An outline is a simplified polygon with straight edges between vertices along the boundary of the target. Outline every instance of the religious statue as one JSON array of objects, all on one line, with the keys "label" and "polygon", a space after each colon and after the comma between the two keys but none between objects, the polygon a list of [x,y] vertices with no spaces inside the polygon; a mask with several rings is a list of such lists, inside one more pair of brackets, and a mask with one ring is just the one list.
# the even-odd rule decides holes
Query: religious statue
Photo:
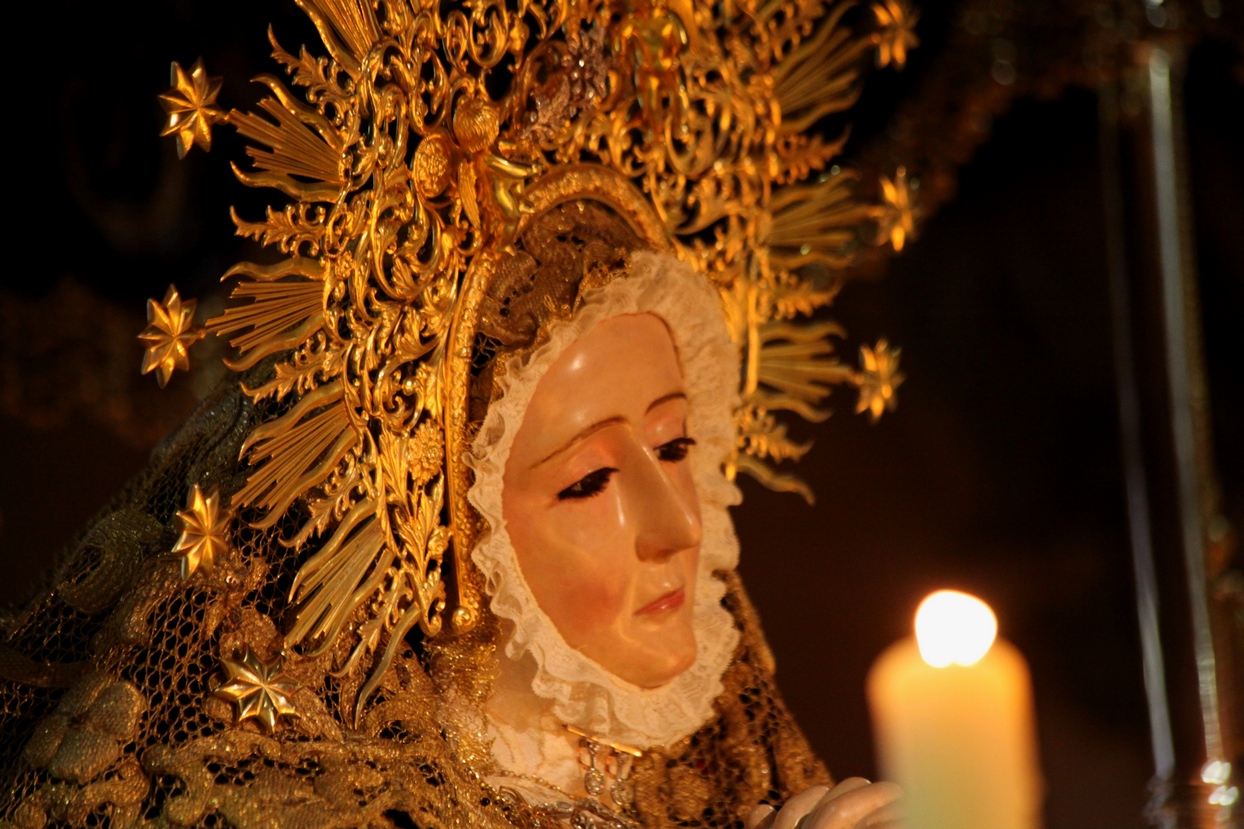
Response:
[{"label": "religious statue", "polygon": [[[739,503],[739,472],[780,490],[807,492],[780,464],[803,453],[780,419],[790,413],[817,420],[831,383],[851,383],[874,418],[894,405],[898,355],[881,341],[856,370],[833,356],[837,324],[803,319],[831,301],[856,250],[891,239],[911,216],[863,201],[852,173],[832,164],[843,144],[805,131],[854,102],[859,64],[875,47],[897,63],[913,37],[905,4],[701,2],[297,0],[318,29],[325,55],[273,48],[288,77],[265,75],[261,114],[215,109],[218,83],[175,66],[169,125],[183,155],[225,121],[256,143],[243,183],[277,189],[287,200],[258,221],[234,216],[238,229],[280,255],[234,266],[231,305],[206,326],[236,350],[228,365],[239,374],[208,398],[57,564],[50,588],[2,619],[3,771],[0,823],[6,826],[653,827],[849,829],[898,826],[898,790],[854,778],[834,786],[781,700],[761,626],[735,570],[739,551],[727,508]],[[146,369],[167,380],[200,336],[192,305],[172,291],[149,308]]]}]

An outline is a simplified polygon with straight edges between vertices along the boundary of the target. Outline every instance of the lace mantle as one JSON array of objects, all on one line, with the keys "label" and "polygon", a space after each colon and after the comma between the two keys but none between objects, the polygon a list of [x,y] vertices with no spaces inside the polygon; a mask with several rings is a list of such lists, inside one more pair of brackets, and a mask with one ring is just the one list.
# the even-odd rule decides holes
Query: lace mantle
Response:
[{"label": "lace mantle", "polygon": [[[667,746],[693,733],[711,716],[713,700],[723,691],[721,679],[737,645],[738,633],[729,613],[720,604],[726,588],[715,572],[734,570],[739,548],[726,507],[739,502],[738,490],[722,474],[722,462],[733,446],[732,412],[737,402],[737,350],[730,339],[715,290],[702,276],[669,255],[641,252],[632,256],[630,275],[589,292],[575,316],[550,328],[548,341],[528,355],[512,360],[501,379],[502,396],[494,401],[466,460],[476,474],[468,498],[489,526],[471,555],[483,575],[493,614],[512,625],[504,653],[517,662],[530,655],[536,665],[531,691],[550,702],[552,714],[562,722],[642,748]],[[604,319],[634,313],[652,313],[663,319],[672,333],[682,365],[689,405],[688,427],[698,444],[692,456],[693,473],[701,503],[703,534],[694,611],[698,655],[691,668],[663,687],[647,690],[622,681],[593,660],[569,646],[546,614],[540,609],[520,569],[502,515],[502,482],[504,469],[523,416],[541,378],[565,348]]]}]

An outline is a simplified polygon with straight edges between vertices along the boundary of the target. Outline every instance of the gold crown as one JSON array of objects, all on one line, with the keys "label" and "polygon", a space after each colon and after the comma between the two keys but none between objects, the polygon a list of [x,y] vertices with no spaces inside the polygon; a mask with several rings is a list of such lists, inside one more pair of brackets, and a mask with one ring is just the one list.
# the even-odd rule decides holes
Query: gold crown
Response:
[{"label": "gold crown", "polygon": [[[479,527],[466,502],[467,390],[480,304],[501,257],[537,216],[572,200],[604,202],[654,249],[668,251],[706,274],[720,292],[723,313],[743,356],[735,449],[726,471],[748,473],[769,487],[811,495],[803,484],[774,465],[807,452],[776,415],[786,411],[819,422],[831,383],[850,383],[860,388],[859,410],[876,416],[894,404],[898,351],[862,348],[859,370],[837,361],[829,337],[843,334],[835,323],[799,321],[833,300],[843,272],[861,245],[889,242],[899,248],[911,221],[904,178],[884,181],[884,204],[867,204],[855,194],[855,174],[832,164],[846,140],[827,141],[808,130],[856,101],[861,63],[875,47],[879,64],[903,63],[915,17],[901,0],[867,6],[820,0],[729,0],[712,4],[678,0],[474,0],[448,8],[428,0],[297,0],[317,28],[327,55],[287,53],[272,37],[275,57],[290,77],[259,76],[271,93],[253,114],[214,108],[218,87],[198,63],[189,74],[174,64],[174,89],[163,97],[180,152],[210,144],[211,125],[225,121],[250,140],[254,170],[233,169],[244,185],[274,188],[290,200],[258,222],[234,218],[239,232],[283,253],[276,264],[238,263],[226,276],[241,276],[227,310],[207,324],[239,352],[229,367],[243,372],[271,357],[272,370],[247,394],[278,406],[279,415],[253,429],[242,452],[253,471],[231,502],[255,529],[295,518],[303,522],[283,543],[308,553],[291,588],[296,615],[285,641],[316,651],[348,634],[352,647],[341,671],[368,670],[360,705],[414,626],[434,637],[447,617],[452,631],[467,632],[479,619],[480,597],[467,557]],[[149,366],[167,376],[194,338],[185,312],[153,314]],[[853,7],[861,30],[845,25]]]}]

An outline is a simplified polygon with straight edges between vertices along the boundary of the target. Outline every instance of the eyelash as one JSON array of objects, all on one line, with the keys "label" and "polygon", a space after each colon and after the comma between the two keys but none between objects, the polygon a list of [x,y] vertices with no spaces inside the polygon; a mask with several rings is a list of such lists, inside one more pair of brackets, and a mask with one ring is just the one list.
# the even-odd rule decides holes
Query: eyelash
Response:
[{"label": "eyelash", "polygon": [[[603,467],[590,473],[558,493],[558,500],[578,500],[590,498],[604,491],[613,473],[618,470],[611,467]],[[685,460],[691,447],[697,442],[689,436],[675,439],[656,447],[656,455],[661,461],[675,463]]]},{"label": "eyelash", "polygon": [[696,445],[696,441],[689,437],[680,437],[661,445],[656,448],[656,454],[660,460],[668,462],[680,462],[686,458],[691,447]]},{"label": "eyelash", "polygon": [[614,468],[604,467],[590,473],[558,493],[558,500],[567,500],[584,499],[592,497],[603,491],[613,473],[618,471]]}]

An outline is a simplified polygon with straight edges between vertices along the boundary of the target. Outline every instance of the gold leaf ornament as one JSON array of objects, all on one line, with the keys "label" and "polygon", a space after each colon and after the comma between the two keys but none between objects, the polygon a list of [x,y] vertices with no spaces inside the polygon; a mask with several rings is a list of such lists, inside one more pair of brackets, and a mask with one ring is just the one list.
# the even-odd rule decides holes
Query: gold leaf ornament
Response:
[{"label": "gold leaf ornament", "polygon": [[445,191],[452,179],[452,146],[450,141],[444,134],[433,134],[421,141],[415,150],[414,165],[415,185],[420,194],[428,199],[435,198]]},{"label": "gold leaf ornament", "polygon": [[895,411],[897,404],[896,390],[906,378],[898,369],[901,349],[891,348],[887,340],[881,338],[874,347],[860,346],[861,370],[855,378],[859,389],[859,396],[856,413],[868,412],[872,421],[876,422],[884,411]]},{"label": "gold leaf ornament", "polygon": [[291,696],[302,686],[283,676],[283,654],[277,654],[272,661],[264,662],[247,645],[239,659],[221,658],[222,666],[227,675],[226,682],[215,689],[214,695],[235,704],[235,723],[239,724],[249,719],[257,719],[270,732],[274,731],[280,716],[296,716],[298,712]]},{"label": "gold leaf ornament", "polygon": [[883,200],[878,212],[879,244],[890,242],[895,252],[901,252],[907,239],[913,236],[915,228],[915,215],[911,193],[917,183],[908,181],[906,168],[899,165],[892,179],[885,176],[880,177]]},{"label": "gold leaf ornament", "polygon": [[444,436],[441,429],[434,422],[426,421],[420,425],[411,438],[405,445],[409,470],[413,485],[417,487],[423,486],[440,472],[443,462]]},{"label": "gold leaf ornament", "polygon": [[914,30],[919,20],[919,12],[911,7],[907,0],[883,0],[874,4],[872,9],[881,30],[876,34],[877,50],[877,66],[883,68],[891,64],[900,69],[904,67],[908,51],[917,47],[920,41]]},{"label": "gold leaf ornament", "polygon": [[497,138],[499,131],[499,119],[495,108],[477,96],[471,96],[462,100],[456,107],[452,123],[454,133],[462,148],[468,153],[479,153],[488,149]]},{"label": "gold leaf ornament", "polygon": [[140,373],[145,374],[156,371],[160,388],[164,388],[175,370],[189,370],[189,348],[204,336],[204,330],[194,324],[194,316],[197,305],[197,300],[183,301],[174,286],[170,285],[162,301],[148,299],[147,310],[148,325],[139,335],[138,339],[147,345]]},{"label": "gold leaf ornament", "polygon": [[158,97],[169,116],[161,136],[176,135],[178,157],[183,159],[191,147],[197,144],[205,151],[209,151],[211,146],[211,126],[225,119],[225,114],[214,106],[221,87],[221,78],[208,78],[201,58],[195,62],[190,72],[186,72],[176,61],[172,63],[170,73],[170,89]]},{"label": "gold leaf ornament", "polygon": [[181,534],[173,550],[174,555],[180,556],[181,579],[186,580],[200,570],[206,573],[212,573],[218,557],[222,557],[228,550],[228,528],[231,516],[228,510],[221,510],[219,490],[213,490],[210,495],[205,495],[199,485],[195,483],[189,494],[186,509],[178,512],[177,517],[181,527]]}]

